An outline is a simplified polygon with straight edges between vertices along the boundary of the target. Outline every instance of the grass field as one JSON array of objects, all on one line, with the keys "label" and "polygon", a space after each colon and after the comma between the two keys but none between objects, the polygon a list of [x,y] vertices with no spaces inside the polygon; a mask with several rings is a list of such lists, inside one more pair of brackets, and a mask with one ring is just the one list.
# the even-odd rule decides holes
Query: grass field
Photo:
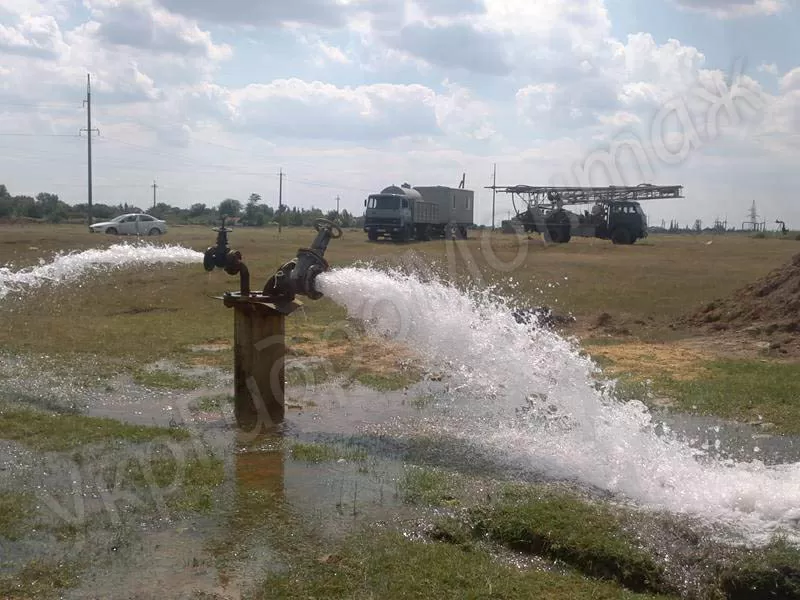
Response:
[{"label": "grass field", "polygon": [[[544,245],[538,240],[519,240],[513,235],[474,233],[472,239],[456,244],[444,241],[403,245],[367,242],[362,231],[350,230],[330,244],[326,256],[333,267],[365,259],[387,264],[436,263],[445,277],[458,281],[478,277],[532,306],[547,305],[560,312],[573,314],[578,321],[565,332],[579,337],[589,351],[614,373],[642,378],[658,372],[663,390],[680,396],[680,405],[747,419],[754,417],[742,408],[710,400],[704,388],[704,365],[736,358],[751,375],[749,389],[761,378],[768,386],[772,367],[762,361],[772,359],[755,340],[705,338],[690,330],[671,330],[673,320],[768,273],[800,251],[796,240],[756,239],[745,236],[653,236],[635,246],[617,246],[601,240],[577,239],[566,245]],[[211,297],[238,288],[238,280],[218,270],[208,274],[198,267],[144,269],[115,272],[88,279],[83,285],[43,290],[0,312],[0,343],[6,351],[42,355],[62,361],[74,373],[89,369],[89,375],[133,369],[162,357],[230,366],[231,355],[223,351],[200,357],[188,348],[204,344],[228,344],[232,339],[231,313]],[[89,233],[77,226],[0,226],[0,264],[11,263],[17,268],[34,264],[58,251],[87,249],[128,240]],[[254,289],[315,236],[313,230],[287,228],[279,235],[276,229],[241,229],[231,233],[230,246],[241,251],[251,271]],[[309,302],[287,321],[289,339],[301,354],[326,354],[335,367],[349,363],[344,340],[320,341],[328,323],[343,320],[344,311],[325,298]],[[800,432],[797,403],[785,401],[795,393],[799,371],[794,363],[780,368],[785,387],[775,398],[780,410],[792,413],[785,430]],[[209,228],[175,227],[158,242],[180,244],[202,252],[216,237]],[[369,354],[383,358],[357,367],[360,380],[378,382],[395,368],[392,358],[403,349]],[[688,378],[697,380],[696,386],[673,385]],[[729,368],[708,384],[718,387]],[[748,399],[734,396],[730,402],[740,405]]]},{"label": "grass field", "polygon": [[[545,245],[539,240],[476,232],[467,241],[396,244],[367,242],[363,231],[346,230],[342,239],[331,241],[326,257],[334,268],[365,260],[403,266],[434,263],[444,277],[461,283],[477,277],[533,307],[544,305],[577,318],[563,333],[575,337],[609,374],[622,378],[624,393],[660,406],[743,421],[768,420],[779,433],[800,433],[800,358],[775,354],[757,340],[729,332],[718,338],[671,326],[679,317],[768,273],[800,252],[800,241],[740,236],[653,236],[635,246],[617,246],[602,240],[577,239],[566,245]],[[466,511],[436,522],[435,545],[384,530],[353,536],[324,548],[270,489],[240,490],[238,504],[224,515],[231,535],[212,547],[221,574],[248,537],[268,536],[290,559],[292,570],[267,576],[248,597],[323,598],[419,597],[423,591],[443,597],[562,598],[676,597],[685,591],[664,583],[662,566],[630,536],[629,521],[572,495],[542,495],[539,487],[505,491],[479,511],[468,505],[475,492],[426,470],[403,480],[404,505],[421,509],[462,508]],[[95,274],[75,285],[42,287],[25,296],[0,300],[0,344],[7,359],[18,359],[31,382],[44,372],[60,374],[84,385],[115,387],[115,375],[162,393],[190,393],[206,384],[199,378],[152,368],[155,362],[232,370],[232,313],[213,297],[238,288],[238,280],[219,270],[209,273],[197,266],[139,268]],[[32,407],[21,394],[0,395],[0,442],[83,464],[111,454],[121,464],[157,442],[174,449],[168,457],[158,454],[142,472],[125,468],[118,485],[130,492],[170,478],[178,448],[197,442],[187,431],[125,424],[41,405]],[[377,392],[403,388],[423,372],[410,349],[373,340],[359,340],[361,357],[354,365],[348,335],[326,340],[328,324],[344,320],[344,310],[326,298],[311,302],[287,319],[287,340],[291,357],[321,358]],[[65,225],[0,226],[0,264],[12,264],[14,270],[51,260],[55,252],[83,250],[136,240],[87,233],[84,227]],[[255,290],[285,261],[313,240],[314,230],[285,228],[280,235],[273,229],[235,229],[229,244],[242,252]],[[702,597],[746,598],[729,590],[800,585],[790,565],[798,556],[779,547],[771,555],[753,555],[739,572],[720,562]],[[0,597],[47,597],[76,585],[89,560],[79,555],[55,564],[30,559],[18,572],[6,571],[0,557]],[[198,515],[213,514],[226,480],[220,460],[192,457],[182,484],[154,504]],[[81,534],[81,527],[48,523],[26,494],[0,485],[0,545],[32,530],[61,539]],[[299,442],[286,447],[286,457],[309,468],[344,462],[363,474],[374,467],[365,450]],[[173,227],[164,238],[144,240],[160,244],[178,244],[201,251],[214,243],[215,232],[201,227]],[[550,561],[548,569],[519,569],[513,559],[497,566],[497,553],[513,551]],[[227,394],[201,395],[193,406],[197,413],[222,410],[231,403]],[[129,544],[131,522],[114,525],[114,548]],[[699,542],[692,547],[699,565],[710,550]],[[139,508],[130,513],[136,524],[151,509]],[[775,570],[789,575],[775,583]]]}]

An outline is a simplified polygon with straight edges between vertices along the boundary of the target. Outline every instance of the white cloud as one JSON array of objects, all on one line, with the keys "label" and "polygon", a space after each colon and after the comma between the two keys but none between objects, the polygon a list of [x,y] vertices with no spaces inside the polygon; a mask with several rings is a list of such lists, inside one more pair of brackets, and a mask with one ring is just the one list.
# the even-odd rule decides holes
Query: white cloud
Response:
[{"label": "white cloud", "polygon": [[338,140],[382,140],[403,135],[434,134],[439,132],[435,111],[437,95],[431,89],[417,84],[407,85],[377,84],[351,88],[318,82],[308,82],[297,79],[286,79],[264,84],[252,84],[230,93],[230,104],[234,113],[233,123],[237,128],[259,134],[266,138],[281,137]]},{"label": "white cloud", "polygon": [[[775,75],[779,90],[752,120],[734,124],[722,106],[714,113],[708,101],[731,76],[706,64],[705,46],[694,47],[674,39],[657,39],[643,31],[619,40],[612,37],[611,15],[602,0],[303,0],[282,3],[247,0],[85,0],[85,12],[77,12],[75,0],[0,0],[0,103],[65,103],[64,109],[0,108],[0,128],[46,133],[73,133],[85,124],[82,108],[87,70],[92,73],[96,125],[102,129],[97,154],[99,181],[137,186],[157,176],[170,201],[185,205],[249,193],[281,166],[287,168],[290,203],[317,204],[322,194],[356,193],[358,211],[362,190],[403,180],[457,184],[462,171],[477,191],[488,179],[492,162],[497,162],[501,183],[543,183],[622,131],[651,133],[654,121],[670,100],[683,98],[704,145],[679,167],[658,176],[673,181],[698,180],[697,164],[723,169],[725,153],[735,153],[738,186],[758,186],[757,176],[747,180],[748,163],[756,174],[762,163],[795,165],[800,147],[800,68],[780,75],[769,54],[758,72]],[[32,141],[20,142],[20,158],[9,182],[33,193],[48,186],[35,162],[58,153]],[[47,181],[70,182],[81,190],[82,139],[77,141],[72,159],[62,155],[48,163]],[[770,11],[763,2],[685,2],[719,16]],[[664,139],[681,144],[681,131],[674,119],[665,124]],[[304,179],[328,182],[335,188],[301,187]],[[737,80],[764,94],[756,82],[743,76]],[[108,199],[131,200],[109,186]],[[260,36],[259,45],[241,42]],[[709,138],[712,120],[718,137]]]},{"label": "white cloud", "polygon": [[15,26],[0,25],[0,51],[12,54],[26,55],[41,58],[55,58],[66,51],[67,47],[62,37],[57,21],[51,16],[41,16],[19,15],[20,23]]},{"label": "white cloud", "polygon": [[496,131],[493,122],[493,111],[490,105],[474,98],[473,93],[466,88],[445,80],[444,86],[448,93],[437,96],[436,115],[439,126],[447,135],[460,136],[477,140],[486,140],[496,135]]},{"label": "white cloud", "polygon": [[70,13],[67,5],[69,0],[0,0],[0,19],[5,15],[12,18],[16,18],[22,15],[37,17],[41,17],[46,16],[61,20],[67,18]]},{"label": "white cloud", "polygon": [[196,23],[160,8],[147,0],[88,0],[87,4],[90,9],[92,18],[100,25],[92,32],[102,40],[113,46],[125,46],[157,53],[165,53],[198,56],[216,61],[230,58],[232,52],[230,46],[214,44],[209,33],[200,29]]},{"label": "white cloud", "polygon": [[797,67],[784,75],[780,80],[780,90],[783,92],[789,92],[797,90],[800,90],[800,67]]},{"label": "white cloud", "polygon": [[756,16],[770,16],[775,15],[789,8],[787,0],[674,0],[678,6],[687,10],[704,13],[722,19]]},{"label": "white cloud", "polygon": [[777,65],[775,63],[771,63],[767,64],[765,63],[758,66],[758,72],[762,72],[770,74],[776,76],[779,74]]},{"label": "white cloud", "polygon": [[460,68],[475,72],[496,75],[503,75],[511,72],[511,66],[503,48],[505,41],[501,35],[491,31],[480,30],[466,23],[456,23],[440,25],[429,25],[417,22],[407,25],[395,34],[394,32],[384,34],[383,40],[395,48],[422,59],[433,65],[447,69]]}]

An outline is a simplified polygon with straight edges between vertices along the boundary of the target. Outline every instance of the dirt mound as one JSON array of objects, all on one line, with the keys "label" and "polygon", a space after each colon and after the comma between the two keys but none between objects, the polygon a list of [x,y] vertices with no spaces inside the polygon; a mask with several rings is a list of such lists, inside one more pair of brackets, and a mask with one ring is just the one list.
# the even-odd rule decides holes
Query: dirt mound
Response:
[{"label": "dirt mound", "polygon": [[760,336],[769,336],[776,348],[783,345],[800,343],[800,254],[797,254],[786,264],[774,270],[764,277],[734,292],[730,297],[713,301],[698,311],[686,317],[680,324],[687,326],[703,327],[714,331],[743,331]]}]

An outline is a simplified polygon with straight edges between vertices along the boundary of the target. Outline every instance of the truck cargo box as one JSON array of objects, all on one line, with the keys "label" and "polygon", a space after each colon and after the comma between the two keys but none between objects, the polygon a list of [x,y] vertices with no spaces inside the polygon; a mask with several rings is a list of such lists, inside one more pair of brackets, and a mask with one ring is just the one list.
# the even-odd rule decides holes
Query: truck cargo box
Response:
[{"label": "truck cargo box", "polygon": [[439,223],[439,208],[437,204],[420,200],[416,200],[412,205],[412,212],[415,225],[416,224],[434,224]]},{"label": "truck cargo box", "polygon": [[417,186],[413,188],[420,193],[424,201],[437,204],[440,223],[452,223],[467,227],[474,224],[474,191],[460,188],[452,188],[445,186]]}]

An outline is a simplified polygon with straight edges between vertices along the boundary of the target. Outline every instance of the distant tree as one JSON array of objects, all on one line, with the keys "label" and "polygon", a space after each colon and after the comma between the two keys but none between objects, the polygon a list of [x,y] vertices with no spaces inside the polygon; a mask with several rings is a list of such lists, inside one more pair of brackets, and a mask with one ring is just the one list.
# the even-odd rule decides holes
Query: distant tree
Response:
[{"label": "distant tree", "polygon": [[165,219],[169,214],[174,213],[177,209],[168,204],[162,202],[158,202],[155,206],[148,209],[146,213],[158,219]]},{"label": "distant tree", "polygon": [[252,193],[249,197],[245,209],[244,221],[248,226],[263,226],[266,220],[266,217],[262,209],[263,207],[259,206],[259,202],[261,202],[261,196],[256,193]]},{"label": "distant tree", "polygon": [[34,198],[29,196],[20,195],[12,197],[13,209],[13,215],[17,217],[42,218],[41,212]]},{"label": "distant tree", "polygon": [[240,215],[242,207],[240,201],[233,199],[227,199],[221,202],[218,209],[220,216],[232,217],[236,217]]},{"label": "distant tree", "polygon": [[204,215],[207,210],[206,204],[201,203],[196,203],[190,206],[188,213],[188,217],[199,217]]},{"label": "distant tree", "polygon": [[354,218],[352,214],[345,209],[341,211],[340,217],[340,224],[342,227],[349,228],[354,226]]}]

